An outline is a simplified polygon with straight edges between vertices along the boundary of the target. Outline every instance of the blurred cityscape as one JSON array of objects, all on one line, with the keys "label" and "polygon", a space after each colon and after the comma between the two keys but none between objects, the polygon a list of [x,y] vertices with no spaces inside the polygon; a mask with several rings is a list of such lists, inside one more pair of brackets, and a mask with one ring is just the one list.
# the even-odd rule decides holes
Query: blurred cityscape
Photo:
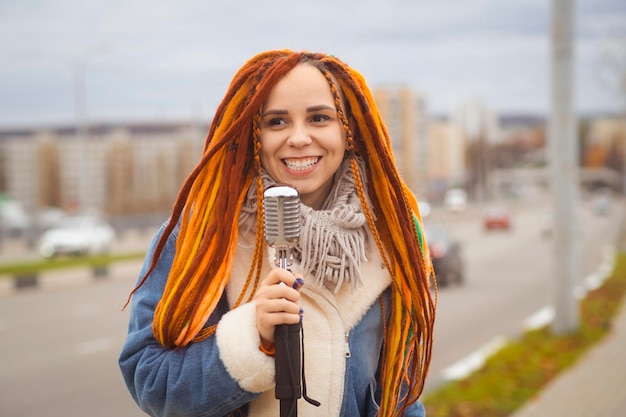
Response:
[{"label": "blurred cityscape", "polygon": [[[33,236],[42,228],[50,211],[61,210],[69,213],[93,211],[110,219],[123,218],[146,222],[152,213],[156,222],[161,222],[169,211],[181,184],[200,158],[209,124],[205,123],[184,122],[97,124],[78,126],[74,125],[0,130],[0,218],[4,234],[14,236],[28,233]],[[470,201],[483,202],[546,192],[549,187],[546,132],[547,120],[540,116],[514,115],[499,115],[480,102],[469,102],[447,116],[430,115],[427,101],[420,92],[405,86],[375,87],[374,93],[393,141],[394,153],[404,178],[419,198],[432,204],[441,204],[448,189],[464,188]],[[626,125],[620,117],[609,114],[579,118],[577,133],[579,143],[580,177],[584,189],[604,188],[617,192],[623,189],[626,142]]]},{"label": "blurred cityscape", "polygon": [[[0,165],[0,264],[36,260],[45,267],[33,281],[8,271],[0,281],[0,416],[144,416],[129,394],[116,364],[129,321],[129,309],[122,308],[140,275],[142,259],[115,262],[105,269],[81,266],[54,269],[56,258],[108,253],[135,254],[146,250],[158,227],[168,216],[180,187],[201,157],[212,113],[237,67],[261,50],[280,48],[316,50],[338,55],[367,78],[391,137],[394,154],[403,178],[418,197],[439,290],[433,352],[425,393],[474,373],[494,351],[523,332],[562,320],[577,321],[568,309],[604,281],[614,266],[626,219],[626,6],[624,0],[567,2],[573,8],[572,31],[568,32],[566,2],[498,1],[442,2],[323,1],[286,4],[278,1],[178,2],[164,1],[104,2],[45,1],[0,3]],[[596,374],[586,377],[558,401],[576,407],[580,398],[609,409],[612,395],[625,405],[620,381]],[[558,156],[571,154],[554,143],[576,141],[578,191],[570,201],[554,192],[571,188],[554,181]],[[623,375],[624,359],[621,345],[614,355],[604,355],[608,366],[592,366],[614,377]],[[554,122],[562,122],[557,109],[573,111],[574,131],[559,135]],[[572,208],[573,219],[555,208],[555,200]],[[555,71],[566,57],[574,73]],[[580,415],[610,415],[579,406]],[[309,386],[312,398],[325,387]],[[565,218],[571,236],[564,240]],[[564,274],[560,266],[573,266]]]}]

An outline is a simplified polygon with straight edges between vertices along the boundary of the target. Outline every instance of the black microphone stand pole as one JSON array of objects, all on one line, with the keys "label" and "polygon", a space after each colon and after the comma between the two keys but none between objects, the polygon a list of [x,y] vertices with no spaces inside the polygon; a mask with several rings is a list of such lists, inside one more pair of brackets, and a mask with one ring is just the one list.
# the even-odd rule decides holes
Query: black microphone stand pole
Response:
[{"label": "black microphone stand pole", "polygon": [[[275,398],[280,400],[280,417],[297,417],[297,401],[301,396],[301,362],[300,335],[301,323],[294,324],[285,324],[276,326],[275,335]],[[281,268],[287,269],[288,265],[288,254],[286,249],[278,249],[278,261]]]}]

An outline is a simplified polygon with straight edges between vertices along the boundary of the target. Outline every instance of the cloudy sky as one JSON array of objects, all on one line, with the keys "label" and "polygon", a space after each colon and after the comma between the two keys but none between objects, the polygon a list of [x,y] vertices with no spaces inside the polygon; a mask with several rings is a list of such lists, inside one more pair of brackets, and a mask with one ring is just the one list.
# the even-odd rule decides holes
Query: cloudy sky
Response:
[{"label": "cloudy sky", "polygon": [[[321,0],[301,1],[261,0],[0,0],[0,127],[10,127],[74,123],[80,107],[90,121],[147,121],[209,118],[224,93],[234,72],[251,56],[265,49],[304,49],[332,53],[361,71],[371,86],[408,84],[425,95],[429,113],[450,113],[466,102],[478,100],[499,113],[521,112],[547,115],[550,107],[550,54],[551,0]],[[626,0],[579,0],[575,2],[575,107],[579,113],[614,111],[620,108],[619,97],[606,69],[604,54],[612,39],[626,37]],[[77,80],[84,79],[84,94],[76,93]]]}]

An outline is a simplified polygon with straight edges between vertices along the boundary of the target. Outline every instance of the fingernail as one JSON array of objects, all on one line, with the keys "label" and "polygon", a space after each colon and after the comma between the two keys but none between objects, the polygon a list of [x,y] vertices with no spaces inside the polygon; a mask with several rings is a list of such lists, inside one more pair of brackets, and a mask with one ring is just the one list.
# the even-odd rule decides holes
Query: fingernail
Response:
[{"label": "fingernail", "polygon": [[293,288],[296,289],[304,285],[304,280],[302,278],[298,277],[299,278],[296,278],[293,284]]},{"label": "fingernail", "polygon": [[299,311],[300,321],[302,321],[303,317],[303,308],[300,308]]}]

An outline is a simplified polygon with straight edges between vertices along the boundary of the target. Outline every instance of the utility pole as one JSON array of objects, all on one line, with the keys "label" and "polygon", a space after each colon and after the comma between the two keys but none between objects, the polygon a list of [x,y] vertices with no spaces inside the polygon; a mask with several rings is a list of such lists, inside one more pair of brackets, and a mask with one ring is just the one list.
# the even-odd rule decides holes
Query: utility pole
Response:
[{"label": "utility pole", "polygon": [[75,65],[74,72],[74,91],[76,124],[76,133],[78,149],[78,170],[77,177],[78,181],[76,189],[76,199],[79,207],[73,207],[83,212],[90,204],[88,197],[89,189],[89,174],[87,170],[88,156],[87,151],[88,131],[85,76],[85,62],[79,62]]},{"label": "utility pole", "polygon": [[76,132],[78,161],[77,166],[78,171],[76,175],[77,181],[75,195],[71,196],[77,201],[72,202],[77,204],[76,209],[83,211],[95,208],[96,202],[93,186],[93,173],[88,169],[90,157],[89,152],[89,127],[86,78],[87,67],[90,60],[95,56],[108,52],[111,46],[105,42],[100,42],[82,53],[73,62],[74,95],[76,124]]},{"label": "utility pole", "polygon": [[555,317],[552,325],[554,332],[560,334],[575,331],[579,326],[579,306],[575,291],[579,280],[578,243],[580,229],[577,225],[576,214],[579,204],[579,192],[578,141],[576,137],[576,119],[574,114],[573,59],[573,44],[574,0],[552,0],[551,63],[551,113],[549,123],[549,133],[553,204],[554,230],[554,299]]}]

